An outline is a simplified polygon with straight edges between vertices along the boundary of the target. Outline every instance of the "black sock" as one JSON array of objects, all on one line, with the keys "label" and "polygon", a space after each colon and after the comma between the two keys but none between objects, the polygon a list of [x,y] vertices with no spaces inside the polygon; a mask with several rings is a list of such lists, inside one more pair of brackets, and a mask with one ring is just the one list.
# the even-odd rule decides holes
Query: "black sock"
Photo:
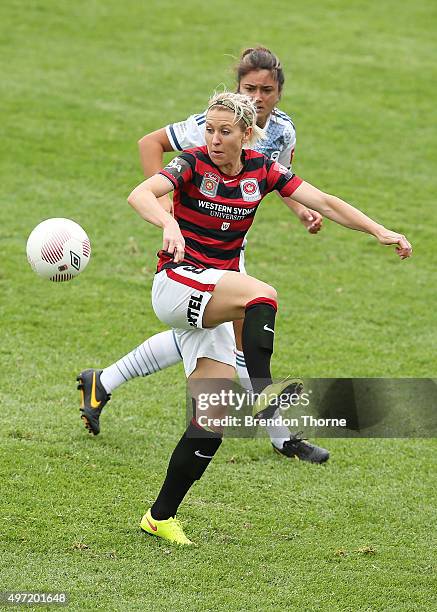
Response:
[{"label": "black sock", "polygon": [[220,446],[222,439],[220,435],[201,428],[193,419],[174,450],[170,459],[166,477],[159,494],[151,509],[151,514],[155,520],[165,520],[176,515],[177,510],[186,494],[196,480],[200,479],[215,454]]},{"label": "black sock", "polygon": [[243,349],[246,365],[254,392],[259,393],[269,384],[272,382],[270,369],[270,362],[273,351],[274,333],[274,328],[276,312],[276,302],[268,298],[258,298],[247,304],[246,309],[242,335]]}]

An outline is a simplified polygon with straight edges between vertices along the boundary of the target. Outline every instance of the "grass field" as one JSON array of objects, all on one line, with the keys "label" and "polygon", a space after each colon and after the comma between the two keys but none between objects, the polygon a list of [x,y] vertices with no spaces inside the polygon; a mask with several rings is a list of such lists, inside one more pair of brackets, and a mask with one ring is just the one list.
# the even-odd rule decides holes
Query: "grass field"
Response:
[{"label": "grass field", "polygon": [[[189,550],[173,548],[139,534],[139,520],[159,489],[169,456],[184,427],[185,382],[181,366],[118,389],[102,419],[102,435],[90,439],[79,421],[75,375],[86,367],[105,366],[163,327],[153,315],[149,295],[161,233],[141,221],[126,204],[126,195],[141,179],[136,142],[144,133],[203,110],[209,93],[222,82],[232,87],[230,65],[243,47],[261,42],[278,52],[288,75],[280,107],[296,121],[298,142],[294,171],[321,188],[354,203],[387,226],[407,234],[415,249],[414,258],[403,263],[369,237],[326,223],[320,236],[308,236],[273,195],[263,204],[251,233],[247,258],[249,271],[277,287],[281,302],[274,366],[274,373],[313,377],[436,377],[435,247],[436,207],[436,5],[430,0],[373,2],[336,0],[324,2],[222,3],[94,0],[68,2],[4,0],[0,5],[2,74],[1,84],[0,321],[1,326],[0,531],[0,590],[69,591],[71,610],[219,610],[428,611],[437,609],[435,535],[436,440],[323,440],[333,458],[323,468],[274,457],[267,440],[229,440],[181,508],[180,516],[197,547]],[[35,277],[25,259],[25,242],[32,228],[43,219],[57,216],[73,218],[87,230],[94,248],[91,263],[80,279],[58,286]]]}]

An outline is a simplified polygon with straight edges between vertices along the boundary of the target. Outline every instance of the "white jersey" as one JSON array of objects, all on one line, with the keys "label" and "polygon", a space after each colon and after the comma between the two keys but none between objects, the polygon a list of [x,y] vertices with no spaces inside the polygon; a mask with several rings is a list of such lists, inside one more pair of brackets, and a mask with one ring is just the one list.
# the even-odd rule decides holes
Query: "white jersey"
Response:
[{"label": "white jersey", "polygon": [[[276,108],[272,112],[265,126],[266,138],[253,146],[253,149],[265,155],[270,159],[277,161],[289,169],[293,157],[296,141],[296,133],[294,124],[288,115]],[[179,122],[167,125],[165,129],[172,148],[176,151],[182,151],[194,147],[205,145],[205,131],[206,113],[202,113],[189,116],[186,120]]]}]

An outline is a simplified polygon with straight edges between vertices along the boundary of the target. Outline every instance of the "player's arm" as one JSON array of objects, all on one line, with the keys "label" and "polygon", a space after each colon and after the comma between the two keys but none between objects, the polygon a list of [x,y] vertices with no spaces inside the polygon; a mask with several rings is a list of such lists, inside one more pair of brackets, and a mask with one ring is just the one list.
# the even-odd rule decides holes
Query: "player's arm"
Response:
[{"label": "player's arm", "polygon": [[394,244],[397,245],[396,250],[401,259],[409,257],[412,253],[412,248],[405,236],[392,231],[377,223],[358,209],[337,197],[323,192],[305,181],[303,181],[294,191],[292,195],[293,199],[308,207],[317,211],[326,217],[339,224],[354,230],[361,231],[373,235],[381,244],[390,245]]},{"label": "player's arm", "polygon": [[[277,192],[289,209],[291,211],[295,214],[310,234],[317,234],[322,228],[323,217],[316,211],[310,210],[305,206],[295,201],[292,197],[288,198],[282,196]],[[291,165],[293,160],[296,146],[296,133],[294,125],[288,127],[288,143],[280,152],[278,160],[278,163],[287,168],[291,169]]]},{"label": "player's arm", "polygon": [[174,259],[175,263],[183,262],[185,243],[177,222],[169,212],[163,208],[158,199],[168,195],[175,188],[170,180],[161,174],[157,174],[145,180],[132,191],[128,198],[128,202],[144,220],[154,225],[163,229],[163,249],[174,255]]},{"label": "player's arm", "polygon": [[[174,150],[168,138],[165,127],[144,136],[138,141],[139,153],[143,172],[146,177],[151,177],[163,167],[163,154]],[[160,203],[168,212],[172,211],[172,200],[166,195],[158,199]]]},{"label": "player's arm", "polygon": [[289,209],[291,211],[297,216],[309,233],[314,234],[318,233],[322,228],[323,217],[318,211],[311,210],[302,204],[294,200],[290,197],[283,197],[277,192],[279,196]]}]

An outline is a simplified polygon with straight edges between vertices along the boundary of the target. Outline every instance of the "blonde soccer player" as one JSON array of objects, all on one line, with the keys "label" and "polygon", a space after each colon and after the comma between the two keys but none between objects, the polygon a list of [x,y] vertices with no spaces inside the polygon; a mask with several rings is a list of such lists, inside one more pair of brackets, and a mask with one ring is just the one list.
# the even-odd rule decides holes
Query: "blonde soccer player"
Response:
[{"label": "blonde soccer player", "polygon": [[[296,130],[292,119],[277,106],[282,95],[285,79],[284,70],[278,57],[270,50],[264,47],[246,48],[242,53],[235,68],[237,90],[251,97],[256,107],[256,125],[264,130],[264,137],[253,144],[254,149],[286,167],[291,167],[296,145]],[[89,369],[82,372],[78,378],[82,394],[82,418],[90,433],[98,434],[100,430],[100,415],[112,392],[126,382],[140,376],[147,376],[181,362],[182,357],[176,336],[171,329],[154,335],[104,369]],[[206,112],[190,115],[183,121],[173,123],[144,136],[139,142],[139,149],[142,166],[145,176],[151,176],[162,168],[164,152],[177,151],[205,145]],[[266,428],[273,450],[282,456],[322,464],[329,459],[329,451],[303,439],[274,418]],[[291,198],[284,201],[288,208],[297,216],[309,233],[315,234],[321,229],[322,219],[320,214],[309,209]],[[251,391],[251,386],[242,348],[242,321],[233,321],[236,344],[236,368],[241,384]],[[245,256],[247,240],[241,246],[238,270],[245,274]],[[159,200],[166,210],[172,210],[172,200],[166,195]]]},{"label": "blonde soccer player", "polygon": [[[230,322],[244,319],[242,335],[243,350],[252,386],[260,398],[267,398],[271,389],[278,395],[288,384],[279,387],[272,384],[270,365],[274,342],[277,294],[275,289],[263,281],[238,271],[239,254],[245,236],[264,197],[277,190],[284,199],[290,198],[345,227],[373,235],[383,245],[396,245],[396,251],[401,259],[411,256],[412,248],[405,236],[387,229],[338,197],[325,193],[308,183],[281,164],[248,147],[264,134],[256,124],[257,110],[251,98],[241,94],[225,92],[214,96],[209,102],[206,114],[206,145],[183,152],[162,170],[136,187],[128,198],[130,204],[144,220],[162,229],[163,240],[152,290],[152,306],[159,320],[173,329],[181,350],[185,371],[189,385],[208,379],[232,380],[235,374],[234,336]],[[181,544],[190,544],[176,515],[181,502],[196,480],[200,479],[222,443],[222,428],[213,426],[206,428],[200,424],[198,410],[173,451],[169,463],[166,478],[156,499],[141,521],[141,528],[147,533]],[[174,190],[173,215],[165,210],[157,200]],[[269,413],[271,406],[261,399],[255,402],[254,414],[258,417]],[[210,411],[220,416],[225,407],[220,406]],[[198,398],[194,391],[193,398],[196,406]]]}]

